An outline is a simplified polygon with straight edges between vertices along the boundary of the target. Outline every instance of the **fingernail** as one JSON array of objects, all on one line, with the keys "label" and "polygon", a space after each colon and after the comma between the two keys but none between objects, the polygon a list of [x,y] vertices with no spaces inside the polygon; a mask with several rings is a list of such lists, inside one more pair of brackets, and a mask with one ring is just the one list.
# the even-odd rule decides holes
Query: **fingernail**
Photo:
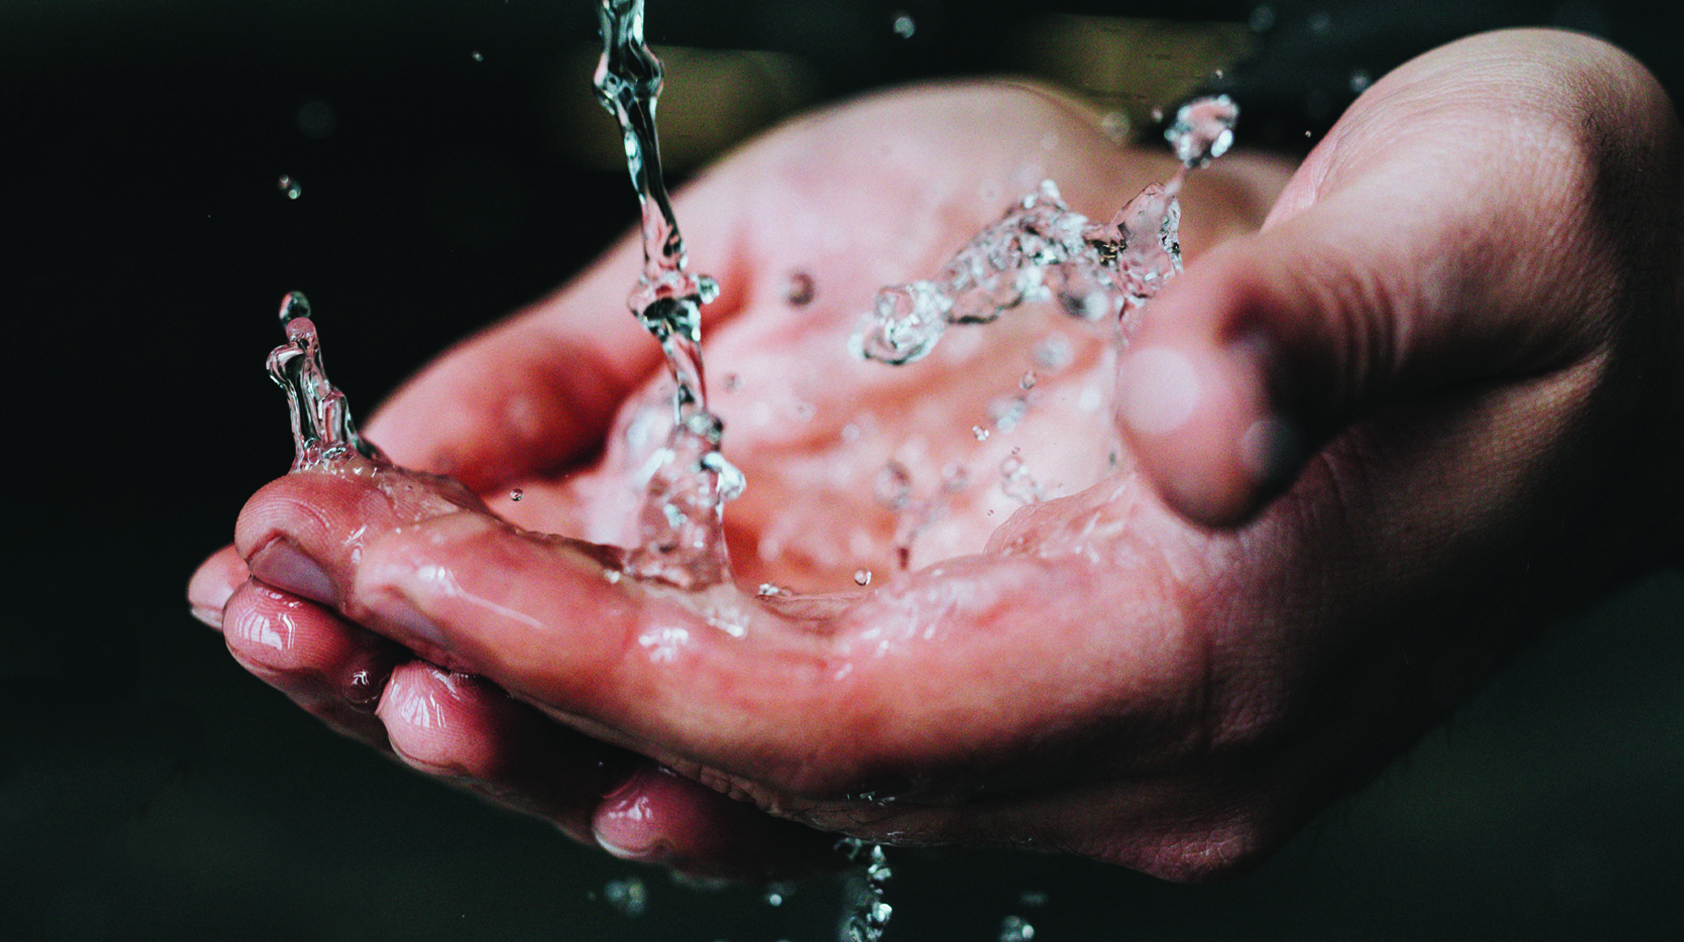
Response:
[{"label": "fingernail", "polygon": [[1173,431],[1185,424],[1197,408],[1201,394],[1199,378],[1190,361],[1180,352],[1164,347],[1148,347],[1137,352],[1124,361],[1118,379],[1118,414],[1128,426],[1138,433],[1146,435],[1162,435]]},{"label": "fingernail", "polygon": [[221,630],[223,623],[223,613],[221,608],[216,608],[195,604],[190,606],[190,612],[193,617],[211,628]]},{"label": "fingernail", "polygon": [[448,649],[444,633],[436,623],[423,614],[406,598],[392,591],[377,596],[368,602],[367,608],[382,622],[399,629],[408,635],[412,647],[426,646],[439,653]]},{"label": "fingernail", "polygon": [[329,606],[336,605],[336,593],[333,584],[323,569],[312,559],[284,538],[276,538],[256,552],[248,562],[251,573],[259,580],[271,586]]},{"label": "fingernail", "polygon": [[640,795],[619,802],[607,801],[598,811],[593,827],[593,835],[599,846],[619,859],[646,861],[658,860],[671,854],[671,846],[652,825],[648,797]]}]

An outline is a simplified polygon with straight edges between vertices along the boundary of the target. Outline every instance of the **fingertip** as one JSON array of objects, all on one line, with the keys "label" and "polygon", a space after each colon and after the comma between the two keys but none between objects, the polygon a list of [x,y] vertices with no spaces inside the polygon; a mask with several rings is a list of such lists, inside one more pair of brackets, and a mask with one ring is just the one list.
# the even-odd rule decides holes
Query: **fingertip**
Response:
[{"label": "fingertip", "polygon": [[1167,504],[1187,518],[1206,526],[1227,527],[1244,522],[1290,483],[1302,463],[1302,438],[1297,421],[1277,409],[1270,387],[1273,356],[1269,342],[1257,333],[1226,343],[1162,343],[1143,346],[1129,353],[1119,364],[1116,419],[1120,430],[1128,437],[1141,464]]},{"label": "fingertip", "polygon": [[659,864],[697,876],[749,879],[774,879],[806,875],[837,867],[840,862],[832,852],[836,837],[772,817],[754,807],[656,765],[647,764],[637,769],[599,804],[591,826],[598,846],[620,859]]},{"label": "fingertip", "polygon": [[245,562],[233,546],[225,546],[205,560],[191,576],[187,590],[187,596],[192,616],[214,629],[221,631],[225,606],[238,587],[247,581],[248,574]]}]

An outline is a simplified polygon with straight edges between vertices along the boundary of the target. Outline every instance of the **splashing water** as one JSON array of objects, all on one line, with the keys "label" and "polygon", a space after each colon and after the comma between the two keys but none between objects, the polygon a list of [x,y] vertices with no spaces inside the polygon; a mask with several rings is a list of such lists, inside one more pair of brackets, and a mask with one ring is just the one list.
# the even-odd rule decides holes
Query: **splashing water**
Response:
[{"label": "splashing water", "polygon": [[303,293],[294,291],[284,297],[279,314],[288,342],[276,348],[268,356],[267,367],[271,379],[285,391],[288,399],[295,450],[292,471],[305,470],[356,455],[373,460],[384,460],[377,449],[358,434],[345,396],[330,381],[325,371],[319,339],[309,303]]},{"label": "splashing water", "polygon": [[618,121],[623,136],[628,169],[642,207],[641,228],[645,266],[627,301],[630,310],[662,346],[674,384],[674,423],[664,446],[654,451],[644,469],[648,482],[638,520],[638,540],[628,553],[626,567],[632,574],[692,589],[725,582],[730,575],[722,524],[724,503],[741,494],[745,478],[719,452],[724,424],[708,410],[700,344],[700,307],[716,298],[719,288],[712,278],[692,274],[661,171],[655,114],[663,76],[662,66],[643,39],[643,0],[599,0],[599,18],[604,44],[594,81],[600,103]]},{"label": "splashing water", "polygon": [[1035,928],[1020,916],[1010,915],[1003,918],[998,937],[999,942],[1028,942],[1035,937]]},{"label": "splashing water", "polygon": [[950,324],[987,323],[1025,302],[1057,300],[1068,314],[1090,321],[1125,318],[1134,313],[1181,270],[1179,191],[1187,171],[1206,165],[1230,147],[1238,109],[1226,95],[1196,100],[1181,108],[1166,135],[1183,166],[1167,183],[1150,185],[1101,226],[1070,210],[1053,181],[1047,180],[996,223],[981,231],[944,266],[936,278],[885,288],[875,298],[874,311],[850,343],[856,355],[894,365],[914,362],[930,354]]},{"label": "splashing water", "polygon": [[894,909],[883,899],[885,888],[892,874],[881,845],[869,844],[854,838],[845,838],[837,843],[837,848],[852,862],[864,865],[854,876],[849,888],[851,904],[844,914],[838,933],[839,942],[879,942]]},{"label": "splashing water", "polygon": [[[1120,348],[1138,325],[1143,307],[1182,269],[1179,194],[1188,172],[1204,167],[1231,148],[1238,109],[1226,95],[1192,101],[1179,109],[1165,136],[1182,166],[1166,183],[1148,185],[1102,226],[1069,209],[1055,183],[1049,179],[956,253],[934,278],[881,289],[860,331],[849,339],[855,355],[897,366],[912,363],[930,354],[951,324],[987,324],[1025,303],[1056,301],[1063,312],[1087,322],[1116,324],[1113,343]],[[978,442],[986,442],[994,431],[1009,434],[1028,412],[1038,377],[1032,370],[1021,377],[1015,390],[988,405],[993,429],[977,424],[970,430]],[[1000,488],[1006,496],[1024,505],[1042,501],[1046,494],[1016,450],[999,465]],[[896,546],[904,565],[919,529],[928,522],[901,512]],[[1033,352],[1036,366],[1055,372],[1068,362],[1071,351],[1055,349],[1049,341]]]}]

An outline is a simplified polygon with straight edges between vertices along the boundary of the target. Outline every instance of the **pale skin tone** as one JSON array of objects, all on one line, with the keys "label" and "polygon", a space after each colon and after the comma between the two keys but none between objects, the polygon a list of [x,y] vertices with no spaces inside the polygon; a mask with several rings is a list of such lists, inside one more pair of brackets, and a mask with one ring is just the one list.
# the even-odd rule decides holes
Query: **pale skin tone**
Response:
[{"label": "pale skin tone", "polygon": [[[695,594],[611,577],[588,538],[608,539],[626,512],[611,428],[649,399],[658,353],[622,305],[640,261],[628,242],[552,298],[446,353],[384,406],[367,430],[400,466],[454,475],[486,502],[433,482],[398,492],[350,469],[289,475],[258,491],[240,515],[234,543],[196,573],[188,594],[242,664],[340,731],[620,854],[702,873],[760,876],[813,866],[838,833],[899,843],[986,842],[1085,855],[1175,879],[1211,879],[1252,864],[1414,742],[1540,627],[1648,569],[1678,565],[1684,415],[1680,131],[1670,104],[1642,67],[1604,44],[1564,33],[1515,32],[1475,37],[1427,54],[1375,84],[1300,167],[1238,154],[1191,178],[1183,198],[1188,268],[1155,302],[1118,366],[1062,314],[1029,315],[949,337],[931,358],[902,371],[837,355],[877,285],[923,276],[1042,176],[1056,178],[1073,207],[1098,219],[1174,166],[1165,157],[1117,149],[1077,110],[1036,91],[1000,86],[912,90],[845,107],[787,126],[722,162],[677,201],[697,270],[718,275],[726,293],[707,310],[710,378],[749,492],[728,513],[736,586]],[[897,571],[893,515],[873,497],[873,478],[889,456],[926,470],[969,461],[974,479],[916,539],[909,570]],[[1028,347],[1052,329],[1068,329],[1076,359],[1040,378],[1023,425],[979,443],[970,432],[992,398],[1017,391]],[[1047,494],[1026,510],[999,492],[997,467],[1016,445]],[[1117,414],[1081,402],[1081,381],[1115,370]],[[791,272],[810,273],[816,298],[799,308],[786,297]],[[823,596],[762,600],[754,588],[766,580]],[[1115,468],[1105,462],[1113,427],[1123,442]],[[914,476],[921,500],[941,483]]]}]

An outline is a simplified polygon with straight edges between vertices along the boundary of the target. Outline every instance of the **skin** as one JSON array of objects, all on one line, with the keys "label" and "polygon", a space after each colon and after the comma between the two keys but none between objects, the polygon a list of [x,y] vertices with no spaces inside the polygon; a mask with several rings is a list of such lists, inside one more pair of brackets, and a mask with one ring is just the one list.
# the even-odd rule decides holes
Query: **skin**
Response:
[{"label": "skin", "polygon": [[[1119,364],[1104,359],[1102,338],[1076,331],[1074,364],[1043,379],[1022,426],[979,443],[968,430],[1023,372],[1026,346],[1073,321],[1028,312],[949,336],[930,358],[901,371],[836,355],[878,285],[923,276],[1043,175],[1056,179],[1075,208],[1097,219],[1172,167],[1165,158],[1116,149],[1074,108],[1037,91],[1000,85],[910,90],[843,107],[782,128],[719,164],[677,201],[698,270],[719,275],[726,295],[708,309],[708,361],[727,424],[726,453],[751,480],[727,521],[738,584],[695,594],[610,576],[594,543],[610,539],[627,512],[615,429],[657,396],[655,349],[622,307],[640,260],[626,243],[548,301],[451,350],[398,393],[368,428],[399,465],[456,476],[467,490],[364,465],[289,475],[259,490],[240,515],[234,541],[195,574],[188,596],[242,664],[340,731],[617,853],[703,874],[761,877],[825,865],[836,832],[887,842],[1004,844],[1088,856],[1184,881],[1239,872],[1408,747],[1541,628],[1649,569],[1678,565],[1684,413],[1680,134],[1670,103],[1641,66],[1603,43],[1566,33],[1509,32],[1469,38],[1423,56],[1375,84],[1296,170],[1263,157],[1233,156],[1192,177],[1183,197],[1188,268],[1155,302]],[[872,498],[872,476],[894,455],[923,470],[963,460],[978,476],[915,541],[909,570],[897,571],[891,513]],[[1019,510],[988,477],[1015,444],[1049,498]],[[1119,408],[1096,419],[1075,393],[1080,376],[1115,371]],[[790,272],[811,273],[818,296],[798,309],[785,296]],[[756,598],[762,580],[814,595]],[[849,449],[838,443],[862,414],[872,421]],[[925,471],[913,489],[924,500],[940,486]]]}]

